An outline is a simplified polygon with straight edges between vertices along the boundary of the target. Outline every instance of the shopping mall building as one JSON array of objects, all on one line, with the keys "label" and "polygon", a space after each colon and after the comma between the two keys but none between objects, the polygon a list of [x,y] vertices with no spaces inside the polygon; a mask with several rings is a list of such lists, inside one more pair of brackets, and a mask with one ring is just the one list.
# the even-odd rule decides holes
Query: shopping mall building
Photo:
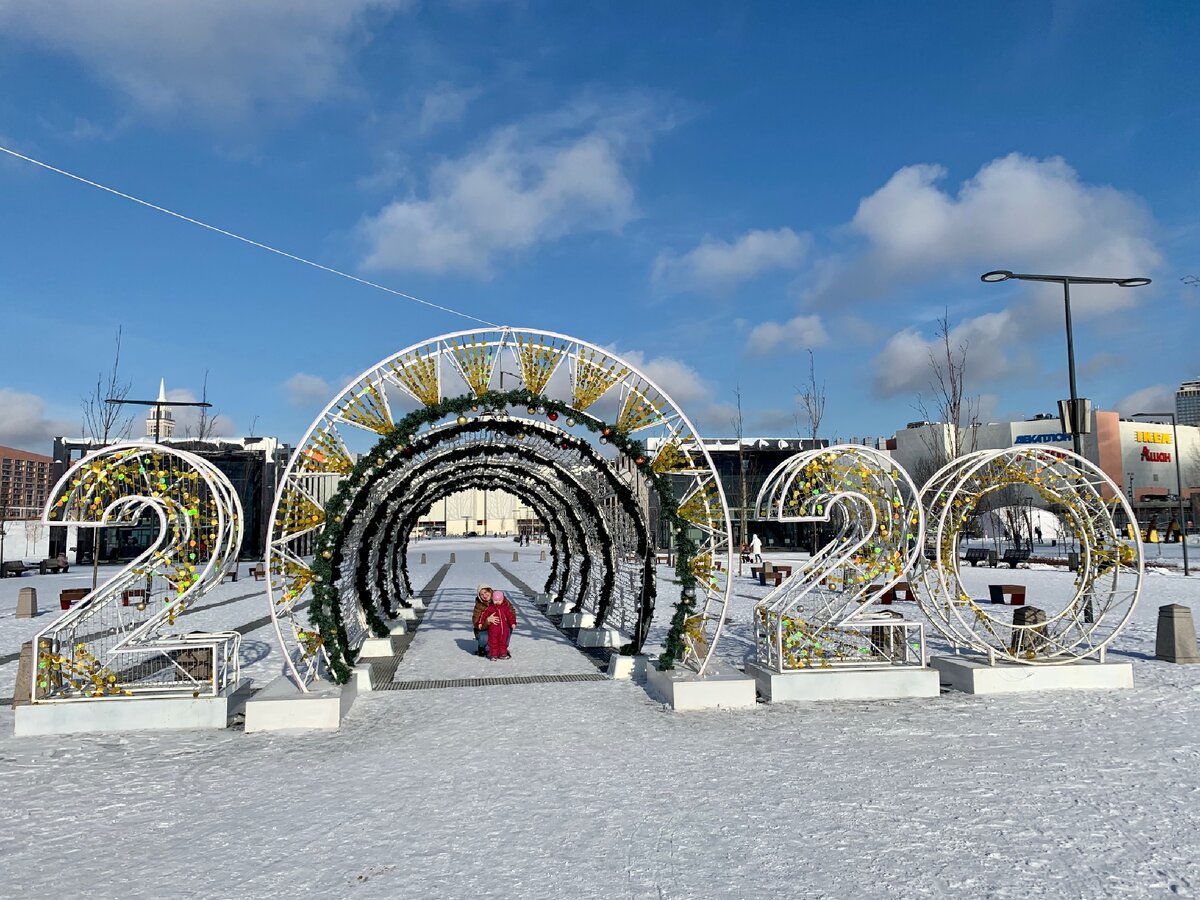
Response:
[{"label": "shopping mall building", "polygon": [[[1124,491],[1142,525],[1153,520],[1162,527],[1178,516],[1180,490],[1176,471],[1182,476],[1182,492],[1191,530],[1200,520],[1200,427],[1122,420],[1117,412],[1094,411],[1091,416],[1091,432],[1082,436],[1082,453]],[[1013,446],[1030,445],[1071,451],[1072,436],[1064,432],[1058,416],[1041,416],[1031,420],[977,425],[965,431],[962,444],[968,449],[1000,449]],[[939,440],[944,447],[947,426],[940,423],[911,423],[888,442],[895,459],[917,478],[932,466]]]}]

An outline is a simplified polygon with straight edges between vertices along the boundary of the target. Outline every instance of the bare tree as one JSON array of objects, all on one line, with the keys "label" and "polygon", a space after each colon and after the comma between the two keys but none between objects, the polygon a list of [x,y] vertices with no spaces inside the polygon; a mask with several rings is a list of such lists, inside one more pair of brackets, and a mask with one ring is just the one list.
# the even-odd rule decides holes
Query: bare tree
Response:
[{"label": "bare tree", "polygon": [[[127,398],[132,386],[132,381],[122,381],[119,370],[122,335],[122,327],[118,326],[115,338],[115,346],[113,363],[107,375],[103,372],[98,373],[96,384],[93,392],[82,399],[83,421],[85,435],[102,446],[128,437],[134,421],[134,416],[124,414],[120,403],[108,403],[109,399],[121,401]],[[93,529],[93,558],[92,589],[96,588],[98,580],[100,529]]]},{"label": "bare tree", "polygon": [[[200,406],[199,411],[199,417],[193,433],[191,424],[185,430],[186,437],[194,437],[198,441],[205,441],[215,435],[218,413],[209,414],[209,407]],[[201,402],[207,403],[207,380],[209,372],[206,368],[203,381]]]},{"label": "bare tree", "polygon": [[[806,426],[805,430],[813,448],[815,448],[825,411],[826,401],[826,390],[824,380],[818,385],[815,376],[815,359],[812,349],[807,349],[810,361],[808,382],[802,387],[797,387],[796,392],[799,402],[796,413],[797,431],[802,436],[800,429],[802,424]],[[809,553],[816,553],[818,539],[818,525],[814,521],[810,527],[810,538]],[[800,419],[800,408],[804,409],[804,419]]]},{"label": "bare tree", "polygon": [[[746,544],[746,530],[747,510],[746,506],[747,486],[747,474],[743,443],[744,424],[740,383],[736,383],[734,392],[736,403],[736,415],[730,419],[730,424],[734,431],[737,442],[737,454],[739,485],[738,508],[738,518],[739,530],[738,539],[741,544]],[[738,559],[738,576],[742,575],[741,563],[743,554],[739,552]]]},{"label": "bare tree", "polygon": [[914,473],[923,482],[944,464],[974,450],[976,442],[975,428],[979,423],[979,395],[969,396],[965,393],[969,344],[965,341],[953,344],[948,312],[938,319],[938,348],[929,350],[930,386],[931,397],[929,402],[920,394],[915,407],[925,421],[944,425],[941,429],[924,431],[924,440],[929,451],[929,463],[932,468],[928,473]]},{"label": "bare tree", "polygon": [[85,436],[104,444],[128,437],[134,421],[134,416],[124,414],[119,403],[107,403],[107,399],[122,400],[127,398],[132,386],[132,381],[121,381],[119,370],[122,335],[122,328],[118,327],[115,338],[115,347],[113,363],[107,375],[103,372],[98,373],[94,391],[81,400]]},{"label": "bare tree", "polygon": [[797,409],[797,427],[798,433],[800,424],[805,424],[807,435],[815,447],[826,406],[826,390],[824,380],[818,385],[815,376],[815,360],[813,351],[809,348],[810,366],[808,382],[801,388],[796,388],[796,393],[799,400],[799,406],[803,408],[804,416],[802,420]]}]

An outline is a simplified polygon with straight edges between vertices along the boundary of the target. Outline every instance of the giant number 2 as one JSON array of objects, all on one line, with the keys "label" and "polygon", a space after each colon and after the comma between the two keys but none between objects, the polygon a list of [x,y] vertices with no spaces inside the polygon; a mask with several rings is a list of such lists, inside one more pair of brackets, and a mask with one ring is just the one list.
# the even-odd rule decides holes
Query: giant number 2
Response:
[{"label": "giant number 2", "polygon": [[42,520],[54,526],[153,528],[158,531],[144,551],[37,635],[32,697],[34,703],[93,699],[114,696],[214,696],[238,680],[238,632],[171,634],[166,631],[236,564],[244,526],[240,502],[228,479],[207,460],[182,450],[140,442],[121,442],[84,457],[63,475],[50,495]]},{"label": "giant number 2", "polygon": [[923,627],[874,606],[911,569],[921,552],[925,520],[914,483],[887,455],[863,446],[844,445],[803,453],[786,460],[769,475],[756,500],[757,517],[781,522],[824,523],[834,528],[835,537],[755,606],[758,662],[776,671],[841,666],[923,665]]}]

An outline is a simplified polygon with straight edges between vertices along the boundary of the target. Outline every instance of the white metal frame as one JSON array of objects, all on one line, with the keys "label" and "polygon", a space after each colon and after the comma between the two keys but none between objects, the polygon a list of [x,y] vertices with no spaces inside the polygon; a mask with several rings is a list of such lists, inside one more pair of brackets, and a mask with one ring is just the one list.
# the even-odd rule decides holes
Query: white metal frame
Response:
[{"label": "white metal frame", "polygon": [[414,344],[363,371],[324,408],[307,430],[282,475],[271,516],[272,530],[267,543],[268,601],[275,629],[291,678],[304,691],[321,675],[322,654],[309,651],[299,635],[312,629],[298,615],[311,593],[311,575],[303,552],[304,536],[324,526],[320,521],[304,528],[280,518],[280,510],[307,505],[322,506],[310,487],[313,476],[338,474],[336,467],[345,465],[336,452],[344,428],[384,432],[394,424],[387,392],[395,390],[429,407],[447,397],[447,381],[461,381],[469,391],[484,393],[508,373],[520,373],[515,386],[543,396],[565,362],[570,391],[567,401],[577,410],[576,419],[590,418],[589,406],[614,391],[625,432],[642,440],[653,436],[679,454],[685,462],[670,471],[688,482],[680,503],[701,509],[692,523],[703,537],[699,554],[713,561],[725,559],[724,572],[698,582],[698,607],[693,632],[702,638],[689,641],[684,664],[703,674],[719,641],[731,588],[732,540],[727,501],[713,462],[695,427],[667,393],[634,365],[599,346],[556,332],[505,327],[450,333]]}]

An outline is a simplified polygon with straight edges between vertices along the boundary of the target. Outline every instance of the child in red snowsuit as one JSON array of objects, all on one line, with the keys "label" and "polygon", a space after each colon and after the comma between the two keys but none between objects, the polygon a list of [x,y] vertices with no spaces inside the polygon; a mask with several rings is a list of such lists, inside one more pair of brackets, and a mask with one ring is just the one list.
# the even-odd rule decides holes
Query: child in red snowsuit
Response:
[{"label": "child in red snowsuit", "polygon": [[[493,660],[510,657],[508,646],[510,637],[516,622],[515,611],[501,591],[493,591],[491,603],[484,607],[475,624],[481,630],[487,629],[488,641],[488,657]],[[495,622],[487,621],[495,616]]]}]

